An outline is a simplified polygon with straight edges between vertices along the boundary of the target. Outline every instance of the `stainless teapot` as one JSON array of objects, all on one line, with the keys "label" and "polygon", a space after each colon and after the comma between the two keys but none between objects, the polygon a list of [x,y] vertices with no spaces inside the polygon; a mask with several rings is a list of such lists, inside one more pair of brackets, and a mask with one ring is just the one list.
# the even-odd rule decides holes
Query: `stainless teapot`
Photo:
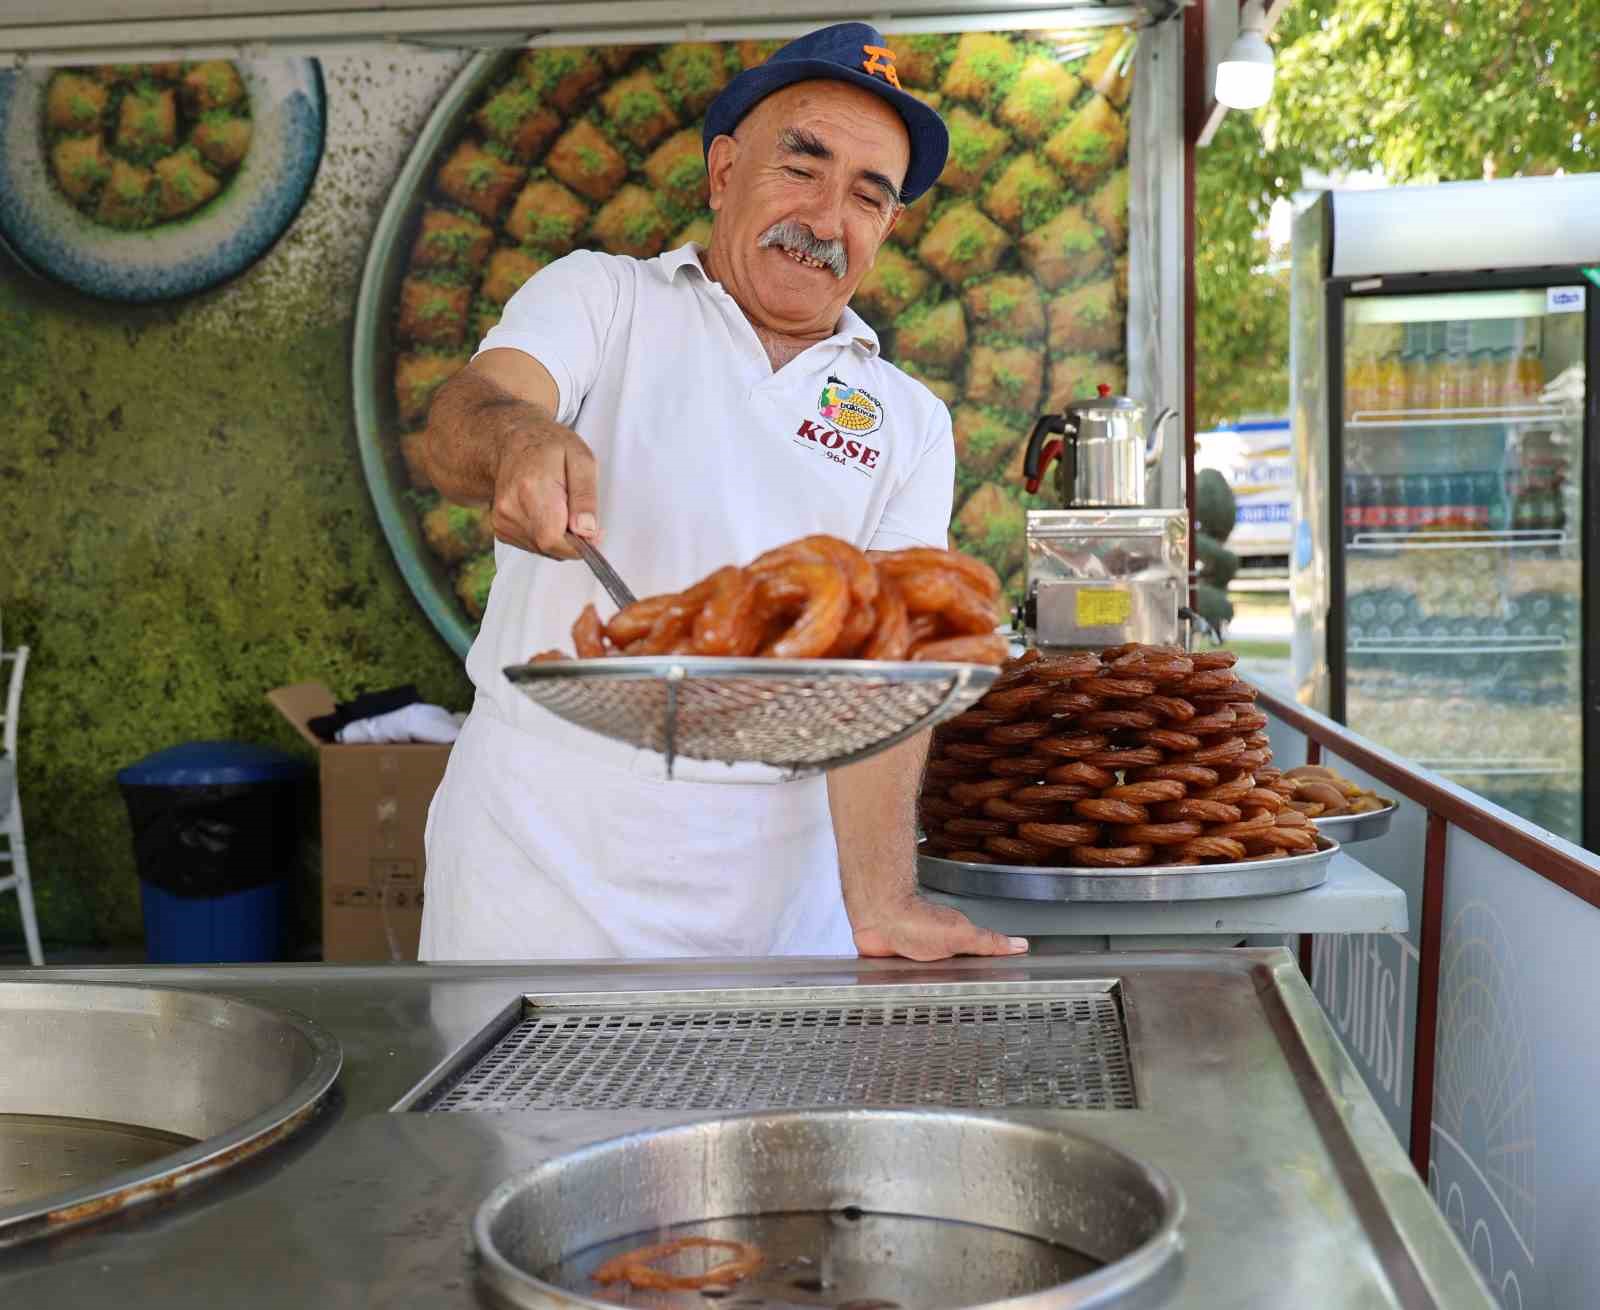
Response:
[{"label": "stainless teapot", "polygon": [[1116,508],[1145,506],[1145,471],[1158,463],[1164,438],[1163,423],[1177,412],[1170,407],[1162,410],[1152,423],[1154,439],[1147,444],[1144,420],[1147,407],[1131,398],[1112,395],[1108,385],[1100,384],[1097,398],[1069,403],[1061,414],[1042,414],[1032,430],[1023,467],[1028,492],[1037,492],[1049,462],[1058,456],[1057,487],[1063,508]]}]

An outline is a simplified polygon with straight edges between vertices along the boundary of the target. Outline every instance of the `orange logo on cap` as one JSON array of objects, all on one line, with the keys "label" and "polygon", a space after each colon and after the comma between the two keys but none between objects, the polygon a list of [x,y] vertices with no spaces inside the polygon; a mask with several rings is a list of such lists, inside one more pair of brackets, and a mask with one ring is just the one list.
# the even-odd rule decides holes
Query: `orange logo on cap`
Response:
[{"label": "orange logo on cap", "polygon": [[896,89],[901,89],[895,66],[895,57],[893,51],[887,48],[869,45],[863,45],[863,53],[868,57],[863,62],[863,70],[870,75],[880,75]]}]

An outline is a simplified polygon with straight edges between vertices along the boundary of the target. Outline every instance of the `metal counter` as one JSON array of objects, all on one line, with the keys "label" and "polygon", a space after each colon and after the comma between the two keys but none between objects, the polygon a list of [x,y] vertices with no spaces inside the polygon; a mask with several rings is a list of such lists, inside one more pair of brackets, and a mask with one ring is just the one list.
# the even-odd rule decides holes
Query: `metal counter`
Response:
[{"label": "metal counter", "polygon": [[196,988],[298,1013],[320,1024],[343,1044],[344,1068],[322,1120],[289,1142],[176,1199],[0,1253],[0,1301],[16,1305],[95,1307],[485,1307],[468,1230],[479,1204],[505,1179],[588,1142],[714,1116],[706,1111],[534,1109],[482,1114],[390,1110],[498,1017],[508,1023],[531,996],[552,1005],[638,1005],[653,992],[733,1004],[757,988],[806,1004],[822,988],[916,988],[915,998],[1114,979],[1120,990],[1138,1107],[1069,1110],[1031,1107],[987,1112],[1038,1128],[1070,1129],[1164,1170],[1187,1197],[1179,1281],[1160,1304],[1173,1307],[1489,1307],[1493,1304],[1408,1162],[1286,952],[1274,950],[957,961],[934,965],[871,961],[789,960],[622,965],[422,966],[263,966],[197,969],[61,969],[0,973],[0,981],[74,979]]}]

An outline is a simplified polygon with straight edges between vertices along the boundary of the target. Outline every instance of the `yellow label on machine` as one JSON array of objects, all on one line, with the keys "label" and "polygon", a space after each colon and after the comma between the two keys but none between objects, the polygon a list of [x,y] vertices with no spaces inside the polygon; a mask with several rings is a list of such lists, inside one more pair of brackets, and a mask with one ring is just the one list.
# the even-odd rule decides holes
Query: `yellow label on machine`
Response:
[{"label": "yellow label on machine", "polygon": [[1076,593],[1076,620],[1079,627],[1097,627],[1120,626],[1126,623],[1131,615],[1132,601],[1131,592],[1115,589],[1082,589]]}]

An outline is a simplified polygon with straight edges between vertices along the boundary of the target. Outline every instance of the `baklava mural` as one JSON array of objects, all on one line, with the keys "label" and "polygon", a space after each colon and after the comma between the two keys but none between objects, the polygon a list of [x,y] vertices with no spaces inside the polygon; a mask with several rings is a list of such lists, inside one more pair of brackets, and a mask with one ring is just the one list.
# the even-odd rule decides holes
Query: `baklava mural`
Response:
[{"label": "baklava mural", "polygon": [[[512,293],[541,266],[580,245],[643,258],[710,233],[700,127],[704,109],[731,76],[766,57],[775,42],[499,51],[474,58],[439,103],[389,205],[371,255],[356,364],[358,423],[384,524],[422,603],[455,648],[466,649],[495,573],[486,511],[450,504],[435,493],[414,454],[432,394],[468,357]],[[951,157],[938,185],[907,211],[853,304],[882,336],[887,357],[922,379],[951,407],[960,468],[954,536],[963,547],[987,558],[1019,594],[1022,568],[1021,458],[1033,416],[1105,384],[1123,390],[1127,251],[1129,109],[1134,36],[1121,28],[1094,32],[891,36],[900,82],[945,114],[951,133]]]},{"label": "baklava mural", "polygon": [[[161,746],[203,737],[294,743],[261,697],[272,685],[317,678],[339,695],[405,683],[452,709],[471,702],[460,664],[492,578],[491,540],[481,512],[442,500],[408,456],[437,386],[464,362],[511,294],[532,272],[577,246],[646,257],[709,232],[698,129],[707,104],[735,73],[770,54],[771,43],[498,50],[329,52],[316,59],[213,60],[0,72],[0,473],[0,642],[33,647],[20,759],[33,865],[47,934],[63,940],[138,937],[137,883],[114,770]],[[952,157],[937,187],[907,212],[855,300],[893,360],[926,381],[951,407],[959,456],[954,536],[1019,586],[1022,555],[1021,447],[1034,415],[1102,382],[1123,385],[1132,32],[1082,31],[894,37],[900,82],[939,108],[951,127]],[[9,931],[15,898],[0,898],[0,934]]]}]

